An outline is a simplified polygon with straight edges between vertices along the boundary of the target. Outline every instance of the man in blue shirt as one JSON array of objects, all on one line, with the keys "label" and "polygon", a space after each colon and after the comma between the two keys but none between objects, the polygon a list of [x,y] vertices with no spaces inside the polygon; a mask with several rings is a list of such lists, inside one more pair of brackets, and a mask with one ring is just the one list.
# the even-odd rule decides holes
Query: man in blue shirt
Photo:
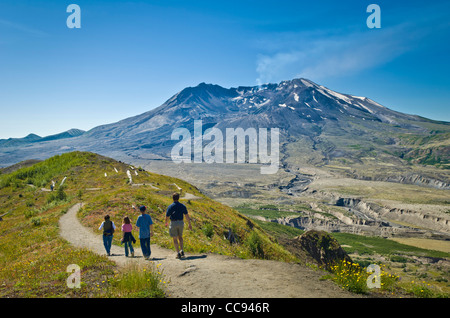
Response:
[{"label": "man in blue shirt", "polygon": [[139,236],[142,252],[145,259],[149,259],[151,254],[150,243],[150,237],[153,236],[153,224],[152,219],[150,215],[145,213],[147,208],[144,206],[140,206],[140,211],[142,214],[137,218],[136,225],[139,229]]},{"label": "man in blue shirt", "polygon": [[184,224],[183,217],[185,216],[189,223],[189,229],[192,230],[191,222],[186,206],[179,202],[179,194],[175,193],[173,196],[173,202],[168,208],[166,214],[166,220],[165,225],[168,226],[168,222],[170,218],[170,222],[169,233],[173,239],[174,245],[177,252],[177,258],[181,258],[184,257],[183,244],[183,234]]}]

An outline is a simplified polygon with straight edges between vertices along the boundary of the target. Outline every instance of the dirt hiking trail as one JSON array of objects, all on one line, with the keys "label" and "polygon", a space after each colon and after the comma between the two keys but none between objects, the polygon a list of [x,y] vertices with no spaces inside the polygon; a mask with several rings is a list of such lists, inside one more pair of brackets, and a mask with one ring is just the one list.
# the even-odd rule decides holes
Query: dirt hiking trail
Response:
[{"label": "dirt hiking trail", "polygon": [[[164,249],[152,243],[151,248],[151,260],[145,260],[140,249],[135,247],[135,258],[126,258],[123,246],[112,245],[110,259],[114,261],[120,266],[126,266],[130,264],[144,265],[151,261],[161,265],[166,281],[168,297],[181,298],[336,298],[360,297],[359,296],[343,290],[331,281],[320,281],[319,279],[324,273],[300,265],[266,260],[246,260],[214,254],[187,254],[185,259],[176,259],[174,250]],[[90,229],[83,226],[77,218],[77,213],[83,204],[79,203],[70,208],[60,219],[59,223],[61,236],[76,247],[86,248],[100,255],[106,255],[101,234],[95,233]]]}]

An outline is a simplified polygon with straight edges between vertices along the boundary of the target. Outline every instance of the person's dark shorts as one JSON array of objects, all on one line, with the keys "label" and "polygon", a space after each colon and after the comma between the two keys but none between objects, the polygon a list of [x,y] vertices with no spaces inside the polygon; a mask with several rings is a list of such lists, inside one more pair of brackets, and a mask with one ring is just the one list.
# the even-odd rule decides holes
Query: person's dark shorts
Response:
[{"label": "person's dark shorts", "polygon": [[180,221],[171,221],[169,228],[169,233],[171,237],[175,237],[182,236],[184,227],[184,221],[182,220],[178,220]]}]

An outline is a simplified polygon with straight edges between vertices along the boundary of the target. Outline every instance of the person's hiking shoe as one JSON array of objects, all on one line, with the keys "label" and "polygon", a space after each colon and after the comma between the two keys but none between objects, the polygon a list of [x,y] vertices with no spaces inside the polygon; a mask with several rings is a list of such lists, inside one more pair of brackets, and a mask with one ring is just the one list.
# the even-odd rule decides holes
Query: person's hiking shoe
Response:
[{"label": "person's hiking shoe", "polygon": [[135,258],[134,257],[134,252],[131,252],[131,257]]},{"label": "person's hiking shoe", "polygon": [[178,252],[176,257],[177,259],[181,259],[182,257],[180,252]]},{"label": "person's hiking shoe", "polygon": [[185,256],[183,249],[182,251],[181,249],[180,254],[181,258],[184,258]]}]

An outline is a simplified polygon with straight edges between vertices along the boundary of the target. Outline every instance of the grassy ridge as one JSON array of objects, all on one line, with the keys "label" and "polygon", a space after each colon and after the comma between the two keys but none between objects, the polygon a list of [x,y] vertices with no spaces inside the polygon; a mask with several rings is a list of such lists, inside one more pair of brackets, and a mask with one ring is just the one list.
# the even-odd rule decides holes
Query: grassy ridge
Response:
[{"label": "grassy ridge", "polygon": [[[61,215],[67,211],[74,201],[71,195],[62,200],[55,199],[51,194],[28,184],[36,182],[39,186],[43,185],[42,180],[58,177],[58,166],[56,158],[52,158],[49,162],[49,169],[41,163],[34,167],[21,169],[10,174],[0,175],[0,182],[2,186],[0,192],[0,214],[11,211],[0,224],[0,297],[95,297],[104,293],[100,287],[105,275],[112,275],[114,271],[114,265],[107,258],[96,255],[86,250],[73,248],[58,236],[58,221]],[[82,289],[69,289],[66,285],[67,274],[66,269],[69,264],[78,264],[82,270]],[[63,165],[67,168],[80,163],[79,159],[84,159],[76,155],[62,156]]]},{"label": "grassy ridge", "polygon": [[72,155],[65,155],[52,157],[43,162],[38,163],[30,167],[20,169],[9,174],[5,175],[0,178],[0,189],[10,186],[17,188],[21,188],[24,184],[29,184],[38,187],[43,187],[49,184],[54,177],[66,172],[72,167],[84,165],[88,163],[88,156],[85,156],[80,153],[76,153]]},{"label": "grassy ridge", "polygon": [[[181,187],[184,193],[188,192],[202,199],[185,201],[192,219],[193,231],[185,231],[185,250],[194,253],[211,252],[247,258],[261,258],[291,261],[296,259],[281,247],[256,224],[230,208],[207,198],[193,186],[181,180],[137,170],[138,175],[132,173],[133,183],[142,185],[132,187],[126,174],[127,169],[134,172],[128,165],[91,153],[73,152],[54,157],[29,167],[6,174],[0,174],[0,214],[11,211],[0,224],[0,297],[114,297],[118,296],[141,297],[164,297],[164,287],[159,285],[159,277],[150,264],[146,270],[138,269],[122,273],[104,256],[96,255],[87,250],[74,248],[59,237],[58,219],[74,204],[81,201],[85,204],[79,215],[83,224],[97,230],[105,214],[109,214],[116,225],[121,225],[123,216],[128,215],[135,222],[139,213],[131,209],[131,204],[143,204],[147,206],[155,224],[155,235],[151,241],[172,249],[172,244],[164,223],[164,213],[171,200],[171,194]],[[82,289],[69,289],[66,285],[66,269],[71,263],[81,266]],[[55,179],[57,186],[66,178],[63,192],[45,192],[41,188],[49,189],[51,181]],[[224,235],[231,228],[239,241],[231,245]],[[147,284],[140,284],[140,280],[156,282],[149,290]],[[115,235],[114,243],[119,244],[120,235]]]}]

